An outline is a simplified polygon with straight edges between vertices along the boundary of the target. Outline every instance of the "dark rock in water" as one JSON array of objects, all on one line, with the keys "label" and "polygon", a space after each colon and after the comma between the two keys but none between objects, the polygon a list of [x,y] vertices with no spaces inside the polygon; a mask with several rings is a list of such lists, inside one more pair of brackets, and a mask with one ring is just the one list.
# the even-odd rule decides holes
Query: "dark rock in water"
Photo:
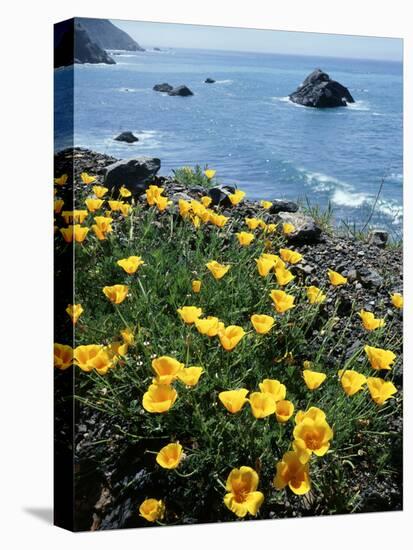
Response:
[{"label": "dark rock in water", "polygon": [[106,19],[82,18],[76,18],[76,19],[88,33],[92,41],[97,44],[100,48],[108,50],[146,51],[142,47],[125,32]]},{"label": "dark rock in water", "polygon": [[304,81],[288,98],[293,102],[307,107],[326,108],[345,106],[349,103],[354,103],[354,100],[348,89],[339,83],[331,79],[328,74],[319,69],[315,69]]},{"label": "dark rock in water", "polygon": [[95,63],[115,64],[115,62],[99,45],[92,41],[86,29],[72,19],[55,25],[54,34],[54,67],[68,66],[76,63],[80,64],[87,63]]},{"label": "dark rock in water", "polygon": [[186,86],[185,85],[181,85],[181,86],[176,87],[169,91],[168,90],[168,95],[173,96],[181,96],[183,97],[190,96],[194,95],[192,91]]},{"label": "dark rock in water", "polygon": [[130,190],[134,195],[138,195],[144,193],[153,178],[159,170],[161,163],[160,159],[145,157],[121,160],[112,164],[107,167],[104,181],[104,185],[110,189],[117,189],[124,186]]},{"label": "dark rock in water", "polygon": [[277,200],[277,199],[272,201],[272,205],[269,210],[270,215],[271,214],[277,214],[280,212],[291,212],[293,213],[298,211],[298,204],[294,202],[285,200]]},{"label": "dark rock in water", "polygon": [[373,230],[369,233],[368,238],[368,242],[381,248],[384,248],[388,240],[389,235],[387,231],[381,230]]},{"label": "dark rock in water", "polygon": [[153,47],[154,51],[160,52],[162,50],[158,47],[154,47],[154,49]]},{"label": "dark rock in water", "polygon": [[139,141],[139,140],[133,133],[129,131],[124,131],[126,132],[122,132],[121,134],[114,138],[116,141],[120,141],[128,143],[133,143]]},{"label": "dark rock in water", "polygon": [[214,187],[209,190],[208,195],[212,200],[211,205],[219,205],[225,207],[231,207],[232,205],[228,195],[235,193],[235,188],[231,186],[224,186],[222,187]]},{"label": "dark rock in water", "polygon": [[277,221],[291,224],[295,227],[295,231],[287,236],[289,242],[296,244],[317,242],[321,235],[321,228],[318,226],[313,218],[300,212],[281,212],[277,214]]},{"label": "dark rock in water", "polygon": [[217,82],[213,79],[208,77],[204,82],[205,83],[214,83]]},{"label": "dark rock in water", "polygon": [[159,92],[169,92],[173,90],[173,86],[167,83],[161,83],[163,84],[158,84],[153,87],[153,90]]}]

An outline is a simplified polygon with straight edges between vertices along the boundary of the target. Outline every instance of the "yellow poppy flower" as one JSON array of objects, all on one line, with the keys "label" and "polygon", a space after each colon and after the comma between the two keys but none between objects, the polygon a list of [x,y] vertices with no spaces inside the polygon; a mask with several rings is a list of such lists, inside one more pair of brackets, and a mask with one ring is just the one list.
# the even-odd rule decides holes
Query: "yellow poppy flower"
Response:
[{"label": "yellow poppy flower", "polygon": [[328,275],[330,282],[333,286],[338,286],[343,285],[347,283],[347,278],[341,275],[341,274],[330,269],[328,269]]},{"label": "yellow poppy flower", "polygon": [[89,212],[94,212],[99,209],[100,209],[104,202],[104,201],[100,199],[95,199],[89,198],[85,200],[85,203]]},{"label": "yellow poppy flower", "polygon": [[98,228],[104,233],[108,233],[112,231],[112,229],[111,225],[113,221],[114,220],[110,217],[102,216],[98,216],[94,217],[94,219]]},{"label": "yellow poppy flower", "polygon": [[256,229],[259,225],[260,224],[260,220],[256,218],[245,218],[245,222],[250,230],[252,231]]},{"label": "yellow poppy flower", "polygon": [[225,391],[219,393],[218,397],[221,402],[228,411],[233,414],[238,413],[243,407],[247,401],[248,401],[246,397],[248,393],[248,389],[240,388],[242,389]]},{"label": "yellow poppy flower", "polygon": [[86,218],[88,214],[88,210],[76,210],[72,211],[63,211],[62,210],[61,215],[66,223],[68,224],[71,222],[78,223],[82,224]]},{"label": "yellow poppy flower", "polygon": [[308,389],[313,390],[317,389],[325,380],[326,378],[326,374],[317,372],[307,369],[303,370],[303,375],[305,383]]},{"label": "yellow poppy flower", "polygon": [[204,371],[202,367],[192,366],[194,367],[190,367],[184,368],[178,372],[177,377],[179,380],[187,386],[195,386],[198,382],[200,377]]},{"label": "yellow poppy flower", "polygon": [[124,217],[125,215],[125,217],[129,215],[132,209],[132,207],[130,204],[126,203],[121,203],[119,210]]},{"label": "yellow poppy flower", "polygon": [[200,280],[193,280],[191,283],[191,287],[193,292],[195,293],[199,293],[201,289],[202,284]]},{"label": "yellow poppy flower", "polygon": [[295,251],[287,249],[280,249],[280,256],[284,262],[287,262],[291,264],[296,264],[302,260],[303,256],[299,253]]},{"label": "yellow poppy flower", "polygon": [[261,256],[257,259],[255,259],[257,266],[258,272],[261,277],[265,277],[268,276],[268,275],[275,265],[273,260]]},{"label": "yellow poppy flower", "polygon": [[68,175],[66,174],[62,174],[60,177],[54,178],[54,183],[57,185],[61,186],[65,185],[68,179]]},{"label": "yellow poppy flower", "polygon": [[123,329],[125,330],[120,331],[121,336],[123,340],[126,344],[131,345],[134,343],[134,335],[133,331],[129,328]]},{"label": "yellow poppy flower", "polygon": [[276,402],[276,408],[275,412],[277,421],[280,423],[285,423],[290,419],[294,412],[294,406],[292,402],[288,400],[281,400]]},{"label": "yellow poppy flower", "polygon": [[175,389],[168,384],[151,384],[145,394],[144,394],[142,403],[143,407],[147,412],[154,413],[166,413],[174,404],[178,395]]},{"label": "yellow poppy flower", "polygon": [[273,301],[275,309],[279,313],[283,313],[288,310],[295,307],[294,303],[295,297],[286,293],[281,290],[274,290],[270,292],[270,296]]},{"label": "yellow poppy flower", "polygon": [[298,411],[295,418],[295,422],[297,425],[307,418],[309,418],[313,420],[317,420],[321,421],[326,419],[326,415],[324,411],[323,412],[320,408],[312,406],[314,407],[310,407],[307,411],[301,411],[303,410]]},{"label": "yellow poppy flower", "polygon": [[68,368],[72,365],[73,361],[73,350],[71,346],[55,343],[54,346],[54,366],[60,370],[64,370]]},{"label": "yellow poppy flower", "polygon": [[117,284],[112,286],[105,286],[102,290],[105,295],[112,303],[117,304],[122,303],[125,299],[128,293],[129,289],[127,285]]},{"label": "yellow poppy flower", "polygon": [[303,463],[300,459],[299,453],[292,451],[287,451],[276,465],[276,475],[273,482],[275,488],[279,490],[284,488],[288,485],[292,492],[298,495],[303,495],[309,492],[311,488],[311,483],[309,473],[309,467],[308,462]]},{"label": "yellow poppy flower", "polygon": [[212,274],[214,278],[218,280],[220,279],[229,271],[230,267],[229,265],[225,265],[221,264],[216,261],[209,261],[206,265],[206,266]]},{"label": "yellow poppy flower", "polygon": [[261,199],[260,204],[264,209],[268,209],[271,208],[271,207],[273,203],[269,201],[263,200],[262,201]]},{"label": "yellow poppy flower", "polygon": [[276,266],[275,271],[277,282],[280,286],[285,286],[291,282],[295,277],[289,270],[283,267],[277,267]]},{"label": "yellow poppy flower", "polygon": [[106,374],[108,370],[114,366],[112,358],[105,347],[101,345],[93,345],[83,345],[79,346],[74,349],[74,363],[82,370],[86,372],[90,372],[95,369],[100,374]]},{"label": "yellow poppy flower", "polygon": [[251,408],[252,413],[255,418],[260,419],[268,416],[275,413],[276,407],[276,403],[275,399],[273,395],[269,393],[254,392],[249,395],[249,401]]},{"label": "yellow poppy flower", "polygon": [[221,228],[224,227],[227,222],[228,222],[229,218],[223,215],[212,213],[210,214],[209,215],[209,221],[214,225]]},{"label": "yellow poppy flower", "polygon": [[178,204],[179,211],[180,215],[184,218],[188,217],[189,214],[191,210],[191,204],[187,201],[183,199],[179,199]]},{"label": "yellow poppy flower", "polygon": [[377,348],[366,345],[364,349],[372,368],[376,370],[391,370],[391,366],[394,362],[397,356],[390,350],[386,350],[381,348]]},{"label": "yellow poppy flower", "polygon": [[59,230],[63,237],[66,243],[71,243],[73,240],[73,226],[70,226],[66,228],[60,228]]},{"label": "yellow poppy flower", "polygon": [[127,274],[131,275],[135,273],[140,267],[140,266],[145,265],[145,264],[141,257],[139,256],[131,256],[127,258],[121,259],[116,262],[118,266],[122,267]]},{"label": "yellow poppy flower", "polygon": [[313,419],[309,417],[305,417],[300,423],[296,425],[293,432],[293,436],[295,440],[301,440],[304,442],[307,449],[318,456],[324,456],[330,447],[330,441],[333,437],[333,432],[326,420],[319,417]]},{"label": "yellow poppy flower", "polygon": [[[107,236],[107,232],[102,231],[99,227],[99,226],[95,224],[91,226],[91,227],[98,240],[105,240]],[[112,228],[109,229],[112,231]]]},{"label": "yellow poppy flower", "polygon": [[275,232],[277,228],[277,224],[273,223],[269,223],[271,224],[267,224],[265,228],[265,233],[273,233]]},{"label": "yellow poppy flower", "polygon": [[233,350],[243,337],[246,334],[242,327],[235,325],[229,325],[222,330],[218,334],[219,339],[222,346],[227,352]]},{"label": "yellow poppy flower", "polygon": [[362,309],[359,313],[360,318],[361,318],[364,329],[369,330],[367,331],[372,331],[382,327],[386,324],[385,323],[384,319],[382,319],[376,318],[372,312],[369,312]]},{"label": "yellow poppy flower", "polygon": [[241,468],[232,470],[229,475],[226,482],[226,489],[228,492],[224,498],[224,505],[238,517],[245,517],[247,513],[256,516],[264,500],[264,494],[256,490],[259,482],[259,477],[255,470],[246,466],[241,466]]},{"label": "yellow poppy flower", "polygon": [[393,293],[391,296],[391,301],[394,306],[399,309],[402,309],[403,307],[403,296],[399,293]]},{"label": "yellow poppy flower", "polygon": [[201,198],[201,202],[204,207],[208,208],[210,205],[212,201],[212,198],[208,196],[204,196],[202,197]]},{"label": "yellow poppy flower", "polygon": [[251,322],[253,326],[255,331],[259,334],[265,334],[269,332],[273,326],[275,322],[274,318],[270,316],[266,315],[261,315],[255,314],[251,316]]},{"label": "yellow poppy flower", "polygon": [[285,399],[286,393],[286,386],[275,379],[265,379],[259,384],[260,392],[265,393],[271,394],[275,401],[277,402]]},{"label": "yellow poppy flower", "polygon": [[201,223],[201,218],[197,216],[191,216],[190,219],[192,223],[196,230],[197,229],[200,227]]},{"label": "yellow poppy flower", "polygon": [[235,193],[231,194],[228,195],[229,201],[230,199],[232,205],[234,206],[240,203],[245,196],[246,193],[240,190],[236,190]]},{"label": "yellow poppy flower", "polygon": [[204,171],[204,175],[208,178],[206,179],[211,179],[215,176],[216,172],[217,171],[212,169],[208,169]]},{"label": "yellow poppy flower", "polygon": [[246,232],[237,232],[236,235],[238,239],[239,244],[242,246],[249,246],[254,239],[255,238],[254,234]]},{"label": "yellow poppy flower", "polygon": [[88,173],[84,172],[83,171],[80,175],[81,179],[84,184],[90,184],[96,181],[96,176],[89,175]]},{"label": "yellow poppy flower", "polygon": [[168,200],[168,198],[167,197],[159,196],[155,201],[155,203],[159,211],[162,212],[168,208],[168,206],[172,204],[172,201]]},{"label": "yellow poppy flower", "polygon": [[353,370],[339,370],[338,373],[342,387],[345,393],[349,396],[351,396],[361,390],[366,383],[367,379],[364,375]]},{"label": "yellow poppy flower", "polygon": [[296,230],[295,226],[293,224],[289,223],[283,223],[282,228],[283,232],[285,235],[289,235],[295,232]]},{"label": "yellow poppy flower", "polygon": [[122,204],[123,204],[122,201],[116,200],[109,200],[108,202],[111,212],[115,212],[120,211]]},{"label": "yellow poppy flower", "polygon": [[122,198],[126,198],[131,196],[132,195],[131,191],[124,186],[123,186],[119,188],[119,193]]},{"label": "yellow poppy flower", "polygon": [[61,211],[63,207],[64,203],[64,201],[60,199],[58,199],[54,201],[54,212],[55,214],[59,214]]},{"label": "yellow poppy flower", "polygon": [[367,385],[372,399],[375,403],[379,405],[383,405],[387,400],[397,393],[397,389],[391,381],[385,381],[381,378],[369,377],[367,380]]},{"label": "yellow poppy flower", "polygon": [[99,199],[103,198],[106,193],[108,192],[108,188],[102,186],[96,185],[97,186],[93,186],[92,189],[96,197]]},{"label": "yellow poppy flower", "polygon": [[83,312],[83,307],[79,304],[69,304],[66,309],[65,311],[67,312],[71,319],[73,324],[76,324],[80,316]]},{"label": "yellow poppy flower", "polygon": [[278,255],[269,253],[263,253],[262,255],[261,253],[261,258],[269,260],[273,262],[275,268],[283,267],[283,268],[287,267],[283,261]]},{"label": "yellow poppy flower", "polygon": [[156,457],[156,461],[162,468],[169,469],[174,469],[178,467],[183,457],[183,449],[179,442],[171,443],[165,446],[157,453]]},{"label": "yellow poppy flower", "polygon": [[219,332],[220,327],[219,320],[217,317],[208,316],[207,318],[203,319],[195,319],[195,325],[199,333],[211,337],[217,336]]},{"label": "yellow poppy flower", "polygon": [[151,206],[155,205],[157,200],[160,198],[164,191],[164,189],[159,187],[155,185],[150,185],[148,189],[146,191],[146,199],[149,206]]},{"label": "yellow poppy flower", "polygon": [[183,321],[187,324],[192,324],[203,314],[202,309],[195,306],[185,306],[183,307],[178,309],[177,311]]},{"label": "yellow poppy flower", "polygon": [[147,499],[142,502],[139,508],[139,515],[145,519],[150,522],[155,522],[155,521],[163,519],[165,511],[165,506],[162,500],[151,499]]},{"label": "yellow poppy flower", "polygon": [[308,300],[309,300],[310,304],[319,304],[324,303],[327,297],[318,287],[314,286],[311,286],[306,288],[306,292]]},{"label": "yellow poppy flower", "polygon": [[184,364],[180,362],[174,358],[167,356],[161,356],[152,360],[152,367],[156,374],[156,380],[158,384],[167,385],[171,384],[177,377],[178,373],[184,368]]}]

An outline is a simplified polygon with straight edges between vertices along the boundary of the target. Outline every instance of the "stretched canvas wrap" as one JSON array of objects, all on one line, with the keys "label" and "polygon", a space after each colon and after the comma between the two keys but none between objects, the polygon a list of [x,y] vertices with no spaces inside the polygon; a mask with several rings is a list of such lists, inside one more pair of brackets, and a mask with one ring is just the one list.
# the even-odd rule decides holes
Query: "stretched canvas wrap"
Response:
[{"label": "stretched canvas wrap", "polygon": [[55,24],[54,61],[55,103],[54,209],[55,267],[55,525],[75,531],[258,520],[396,510],[402,509],[402,187],[403,183],[402,112],[403,63],[400,39],[77,18]]}]

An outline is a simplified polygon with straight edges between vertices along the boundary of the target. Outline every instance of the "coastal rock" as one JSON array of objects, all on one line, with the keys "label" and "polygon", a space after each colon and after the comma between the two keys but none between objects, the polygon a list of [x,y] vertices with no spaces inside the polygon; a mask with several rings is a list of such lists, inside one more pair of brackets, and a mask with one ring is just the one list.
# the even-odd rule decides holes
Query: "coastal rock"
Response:
[{"label": "coastal rock", "polygon": [[204,82],[205,83],[214,83],[217,82],[213,79],[208,77]]},{"label": "coastal rock", "polygon": [[212,200],[212,205],[214,206],[219,205],[223,207],[231,207],[232,204],[229,198],[229,195],[235,192],[235,188],[231,186],[224,186],[220,187],[214,187],[209,190],[208,195]]},{"label": "coastal rock", "polygon": [[130,190],[135,195],[142,194],[147,188],[150,182],[159,170],[162,162],[158,158],[141,157],[121,160],[112,164],[107,167],[104,181],[104,185],[110,189],[117,189],[124,186]]},{"label": "coastal rock", "polygon": [[101,48],[106,50],[146,51],[142,47],[125,32],[106,19],[82,18],[76,18],[76,21],[79,22],[89,35],[91,40]]},{"label": "coastal rock", "polygon": [[116,137],[115,136],[114,140],[129,143],[133,143],[139,141],[139,140],[132,132],[128,131],[124,131]]},{"label": "coastal rock", "polygon": [[354,103],[354,99],[347,88],[338,82],[331,79],[328,74],[319,69],[317,69],[311,73],[297,89],[288,98],[293,102],[307,107],[322,108],[327,108],[345,106],[349,103]]},{"label": "coastal rock", "polygon": [[373,245],[377,246],[381,248],[384,248],[388,240],[389,236],[388,232],[383,230],[379,230],[377,229],[371,231],[368,236],[368,242]]},{"label": "coastal rock", "polygon": [[313,243],[318,241],[322,232],[320,227],[318,226],[313,218],[300,212],[279,212],[276,218],[278,222],[291,224],[295,227],[295,231],[287,236],[288,240],[292,243],[298,244],[305,243]]},{"label": "coastal rock", "polygon": [[280,212],[290,212],[292,213],[297,212],[299,207],[298,204],[292,201],[274,199],[272,202],[273,203],[269,211],[270,214],[277,214]]},{"label": "coastal rock", "polygon": [[167,83],[163,83],[161,84],[157,84],[153,86],[153,90],[159,92],[163,92],[167,93],[173,90],[173,86]]},{"label": "coastal rock", "polygon": [[372,268],[366,267],[362,267],[358,269],[358,276],[359,280],[363,286],[367,287],[371,287],[378,288],[382,286],[384,281],[382,276],[378,272],[378,271]]},{"label": "coastal rock", "polygon": [[192,91],[185,85],[181,85],[181,86],[176,87],[169,91],[168,90],[168,95],[173,96],[181,96],[183,97],[190,96],[194,95]]},{"label": "coastal rock", "polygon": [[115,64],[115,62],[99,45],[92,41],[87,31],[78,23],[72,19],[55,25],[54,38],[54,67],[69,66],[75,63],[81,64],[86,63],[98,64],[96,63]]}]

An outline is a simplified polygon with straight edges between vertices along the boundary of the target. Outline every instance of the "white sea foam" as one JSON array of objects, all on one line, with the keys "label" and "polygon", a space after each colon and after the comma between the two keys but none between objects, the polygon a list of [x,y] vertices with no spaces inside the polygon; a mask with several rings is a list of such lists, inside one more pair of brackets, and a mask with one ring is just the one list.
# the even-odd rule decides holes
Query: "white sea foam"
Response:
[{"label": "white sea foam", "polygon": [[225,79],[221,80],[216,80],[215,83],[218,84],[232,84],[233,82],[233,80],[229,79]]},{"label": "white sea foam", "polygon": [[331,201],[335,204],[342,206],[355,207],[359,207],[368,202],[369,196],[365,194],[361,193],[355,193],[352,191],[347,191],[343,189],[336,189],[331,197]]},{"label": "white sea foam", "polygon": [[370,111],[370,109],[369,102],[364,100],[356,100],[355,103],[348,103],[347,105],[350,110],[359,111]]},{"label": "white sea foam", "polygon": [[123,88],[118,88],[117,91],[128,93],[130,92],[131,93],[144,92],[148,90],[144,88],[137,88],[121,87]]}]

